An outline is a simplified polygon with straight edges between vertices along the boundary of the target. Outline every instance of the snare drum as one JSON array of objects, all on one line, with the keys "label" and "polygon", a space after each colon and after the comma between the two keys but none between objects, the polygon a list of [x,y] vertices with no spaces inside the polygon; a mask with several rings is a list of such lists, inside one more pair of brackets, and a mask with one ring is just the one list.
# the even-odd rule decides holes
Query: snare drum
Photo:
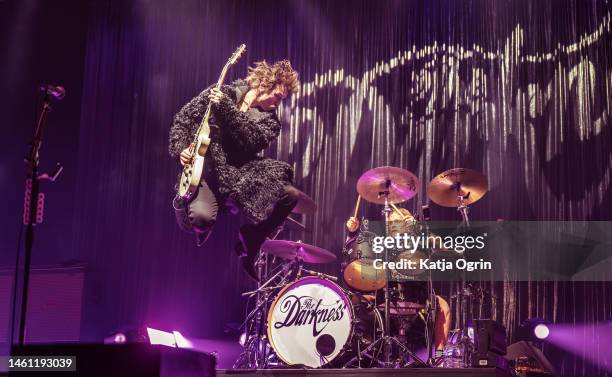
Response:
[{"label": "snare drum", "polygon": [[[349,356],[356,351],[352,350],[370,342],[382,331],[382,322],[380,314],[375,307],[368,309],[366,314],[361,306],[352,306],[350,293],[345,293],[338,285],[327,279],[316,277],[304,277],[289,284],[280,291],[271,306],[268,314],[267,329],[270,344],[280,359],[288,365],[302,365],[315,368],[324,366],[335,360],[339,360],[342,355]],[[373,318],[371,336],[363,336],[362,329],[356,327],[362,320],[355,320],[356,316]],[[356,342],[363,342],[357,347],[352,346]]]}]

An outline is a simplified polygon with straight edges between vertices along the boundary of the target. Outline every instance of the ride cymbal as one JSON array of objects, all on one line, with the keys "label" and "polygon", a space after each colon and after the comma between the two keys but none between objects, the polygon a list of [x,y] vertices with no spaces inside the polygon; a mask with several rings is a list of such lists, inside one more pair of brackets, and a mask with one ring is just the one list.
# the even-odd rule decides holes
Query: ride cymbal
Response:
[{"label": "ride cymbal", "polygon": [[441,206],[448,207],[459,207],[461,203],[458,196],[463,196],[463,204],[468,205],[473,204],[484,196],[488,190],[488,185],[487,178],[479,172],[470,169],[460,168],[454,168],[441,173],[432,179],[427,188],[427,192],[429,199]]}]

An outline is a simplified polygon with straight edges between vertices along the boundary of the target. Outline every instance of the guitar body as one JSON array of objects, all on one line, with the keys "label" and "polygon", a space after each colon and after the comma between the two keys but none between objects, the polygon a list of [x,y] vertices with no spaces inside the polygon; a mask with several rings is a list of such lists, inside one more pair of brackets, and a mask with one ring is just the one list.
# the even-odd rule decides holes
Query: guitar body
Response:
[{"label": "guitar body", "polygon": [[[210,134],[209,120],[211,111],[211,104],[209,103],[202,121],[196,133],[191,152],[191,157],[189,163],[185,164],[178,184],[177,197],[183,200],[188,200],[196,194],[204,171],[205,156],[211,141]],[[247,47],[243,44],[237,48],[224,67],[215,88],[220,88],[224,80],[230,66],[234,64]]]},{"label": "guitar body", "polygon": [[204,171],[205,156],[211,139],[206,135],[201,135],[198,138],[198,145],[193,149],[198,151],[193,158],[192,156],[192,161],[184,166],[179,183],[179,186],[177,196],[185,200],[188,200],[196,194]]}]

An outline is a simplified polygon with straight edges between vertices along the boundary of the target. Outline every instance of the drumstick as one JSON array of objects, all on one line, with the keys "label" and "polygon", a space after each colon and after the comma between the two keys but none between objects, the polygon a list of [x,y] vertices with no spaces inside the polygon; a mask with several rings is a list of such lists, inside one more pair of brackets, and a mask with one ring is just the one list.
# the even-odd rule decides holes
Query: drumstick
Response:
[{"label": "drumstick", "polygon": [[359,194],[358,197],[356,207],[354,212],[354,216],[352,216],[356,218],[358,213],[358,208],[359,210],[361,196]]},{"label": "drumstick", "polygon": [[406,214],[406,216],[392,203],[390,203],[391,207],[401,216],[402,220],[404,220],[408,217]]}]

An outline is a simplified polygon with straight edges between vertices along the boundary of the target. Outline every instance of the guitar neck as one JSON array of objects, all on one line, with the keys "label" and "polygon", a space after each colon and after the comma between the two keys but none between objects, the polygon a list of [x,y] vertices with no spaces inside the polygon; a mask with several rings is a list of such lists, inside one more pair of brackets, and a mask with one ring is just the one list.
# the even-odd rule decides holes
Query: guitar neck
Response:
[{"label": "guitar neck", "polygon": [[[211,111],[211,107],[212,103],[209,101],[206,111],[201,123],[200,124],[198,131],[196,134],[196,139],[198,134],[199,135],[203,128],[208,128],[208,123]],[[226,64],[223,69],[221,74],[215,86],[216,89],[220,89],[224,81],[228,71],[229,66],[230,65]]]},{"label": "guitar neck", "polygon": [[[237,48],[223,68],[217,82],[215,86],[216,89],[220,89],[224,81],[228,71],[231,65],[233,65],[244,51],[246,47],[243,43]],[[198,138],[201,133],[205,133],[207,137],[210,132],[208,124],[210,116],[211,110],[211,102],[209,101],[205,114],[196,133],[194,142],[197,142]]]}]

